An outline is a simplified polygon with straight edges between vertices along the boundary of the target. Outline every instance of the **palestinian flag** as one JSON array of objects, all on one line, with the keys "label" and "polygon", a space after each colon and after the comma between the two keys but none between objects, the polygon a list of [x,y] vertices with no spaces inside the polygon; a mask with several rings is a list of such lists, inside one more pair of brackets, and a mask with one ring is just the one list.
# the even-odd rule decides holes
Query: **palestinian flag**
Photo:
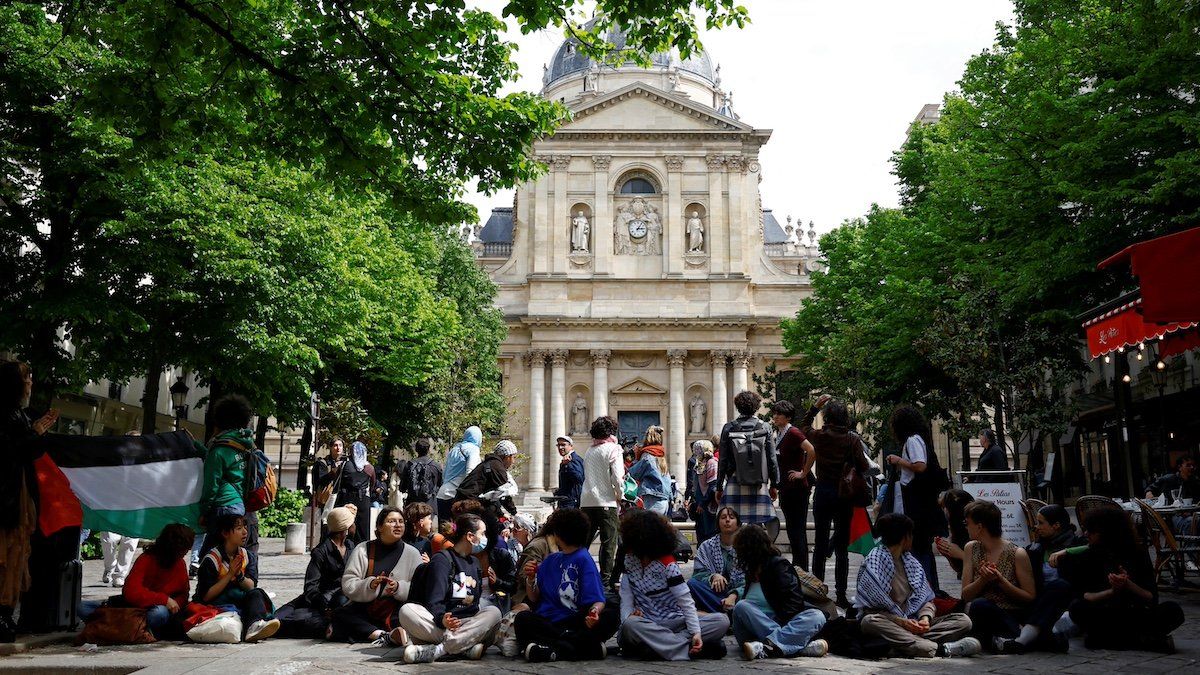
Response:
[{"label": "palestinian flag", "polygon": [[848,551],[858,553],[865,556],[875,547],[877,543],[872,531],[872,526],[866,507],[858,507],[854,509],[850,525]]},{"label": "palestinian flag", "polygon": [[203,485],[203,462],[205,451],[185,430],[144,436],[53,436],[46,451],[70,483],[70,489],[82,507],[84,528],[141,538],[156,538],[164,525],[179,522],[195,529],[198,523]]}]

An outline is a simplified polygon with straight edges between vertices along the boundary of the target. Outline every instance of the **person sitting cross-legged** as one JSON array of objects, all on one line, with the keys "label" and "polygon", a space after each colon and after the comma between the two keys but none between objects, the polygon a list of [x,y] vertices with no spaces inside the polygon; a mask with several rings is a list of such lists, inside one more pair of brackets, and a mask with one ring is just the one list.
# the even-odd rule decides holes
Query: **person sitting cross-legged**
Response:
[{"label": "person sitting cross-legged", "polygon": [[632,510],[622,517],[620,533],[626,556],[620,583],[622,625],[619,641],[626,656],[631,654],[683,662],[691,658],[722,658],[726,653],[723,638],[729,627],[728,617],[722,613],[698,615],[686,582],[673,555],[676,537],[675,529],[663,515],[647,510]]},{"label": "person sitting cross-legged", "polygon": [[855,606],[864,614],[860,624],[862,634],[881,638],[892,645],[894,651],[909,657],[963,657],[978,654],[981,650],[981,643],[969,635],[972,621],[964,614],[956,612],[935,618],[934,593],[926,578],[923,567],[911,552],[914,524],[907,515],[893,513],[880,517],[875,526],[883,542],[865,557],[857,578]]},{"label": "person sitting cross-legged", "polygon": [[731,507],[726,506],[719,509],[716,515],[718,534],[703,542],[698,546],[694,561],[693,576],[687,583],[698,610],[705,612],[729,612],[744,591],[745,579],[733,547],[733,539],[741,525],[740,515]]},{"label": "person sitting cross-legged", "polygon": [[806,607],[799,579],[790,560],[784,558],[761,526],[745,524],[735,535],[733,545],[746,580],[744,599],[733,605],[732,630],[742,647],[744,657],[749,660],[771,657],[824,656],[828,651],[827,641],[814,638],[826,624],[826,617],[820,610]]},{"label": "person sitting cross-legged", "polygon": [[245,516],[233,514],[223,514],[217,518],[214,528],[220,540],[203,558],[199,567],[194,601],[209,605],[232,605],[237,607],[244,629],[244,641],[249,642],[263,640],[275,634],[280,627],[280,622],[273,617],[273,604],[269,597],[258,585],[258,556],[244,547],[248,534]]},{"label": "person sitting cross-legged", "polygon": [[590,522],[582,510],[560,509],[552,513],[542,528],[559,549],[539,564],[526,566],[528,601],[534,604],[535,609],[515,614],[514,627],[519,645],[523,645],[525,658],[531,662],[588,660],[603,659],[608,655],[604,643],[617,632],[620,619],[618,609],[606,606],[599,569],[587,549]]},{"label": "person sitting cross-legged", "polygon": [[356,518],[357,508],[353,503],[343,506],[332,509],[326,519],[328,534],[312,549],[304,580],[303,593],[276,610],[276,618],[281,621],[280,637],[326,639],[332,635],[331,619],[334,612],[349,603],[341,587],[347,557],[355,545],[353,534]]},{"label": "person sitting cross-legged", "polygon": [[181,639],[183,635],[181,609],[187,606],[189,579],[183,556],[190,551],[194,535],[191,529],[181,524],[171,524],[164,527],[156,539],[134,563],[122,590],[123,601],[130,607],[146,608],[146,625],[157,639]]},{"label": "person sitting cross-legged", "polygon": [[421,595],[401,607],[398,620],[413,643],[404,648],[405,663],[429,663],[448,655],[463,654],[472,659],[480,659],[486,648],[485,640],[501,620],[501,611],[494,606],[481,608],[479,603],[483,584],[477,557],[487,546],[486,526],[482,518],[475,514],[462,514],[456,519],[451,548],[435,553],[424,571]]}]

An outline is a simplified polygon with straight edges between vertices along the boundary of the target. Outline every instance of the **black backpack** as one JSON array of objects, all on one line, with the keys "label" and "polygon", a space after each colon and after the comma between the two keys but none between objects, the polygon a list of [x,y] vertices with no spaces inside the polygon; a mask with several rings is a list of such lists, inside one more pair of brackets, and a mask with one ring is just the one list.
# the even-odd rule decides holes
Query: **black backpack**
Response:
[{"label": "black backpack", "polygon": [[435,465],[431,462],[410,461],[405,470],[406,486],[409,488],[407,502],[427,502],[433,498],[440,486]]}]

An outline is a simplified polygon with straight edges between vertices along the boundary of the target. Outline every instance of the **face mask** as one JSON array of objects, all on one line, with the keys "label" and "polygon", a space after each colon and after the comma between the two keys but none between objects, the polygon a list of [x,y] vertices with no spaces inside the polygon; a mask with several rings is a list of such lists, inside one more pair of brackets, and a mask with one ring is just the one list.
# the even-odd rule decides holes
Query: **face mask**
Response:
[{"label": "face mask", "polygon": [[480,539],[478,543],[474,544],[472,548],[472,553],[477,554],[483,552],[487,546],[488,542],[488,539],[486,535],[480,535]]}]

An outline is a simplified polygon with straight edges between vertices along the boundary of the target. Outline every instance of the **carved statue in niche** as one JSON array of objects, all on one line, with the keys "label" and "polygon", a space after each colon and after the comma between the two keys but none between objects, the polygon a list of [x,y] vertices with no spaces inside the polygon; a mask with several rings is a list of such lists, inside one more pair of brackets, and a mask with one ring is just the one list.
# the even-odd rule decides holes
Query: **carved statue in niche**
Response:
[{"label": "carved statue in niche", "polygon": [[580,435],[589,433],[588,416],[588,410],[587,405],[582,393],[577,393],[571,409],[572,428],[570,433],[574,435]]},{"label": "carved statue in niche", "polygon": [[661,255],[662,222],[656,209],[639,197],[624,205],[618,209],[614,225],[614,252],[619,255]]},{"label": "carved statue in niche", "polygon": [[591,67],[585,72],[584,83],[584,91],[596,91],[598,83],[599,69],[595,67]]},{"label": "carved statue in niche", "polygon": [[702,252],[704,248],[704,226],[696,211],[692,211],[687,222],[686,230],[688,238],[688,253]]},{"label": "carved statue in niche", "polygon": [[590,221],[581,209],[572,220],[571,248],[572,252],[588,252],[589,248]]},{"label": "carved statue in niche", "polygon": [[705,425],[707,410],[707,406],[701,397],[697,393],[690,402],[690,434],[701,434],[705,433]]}]

